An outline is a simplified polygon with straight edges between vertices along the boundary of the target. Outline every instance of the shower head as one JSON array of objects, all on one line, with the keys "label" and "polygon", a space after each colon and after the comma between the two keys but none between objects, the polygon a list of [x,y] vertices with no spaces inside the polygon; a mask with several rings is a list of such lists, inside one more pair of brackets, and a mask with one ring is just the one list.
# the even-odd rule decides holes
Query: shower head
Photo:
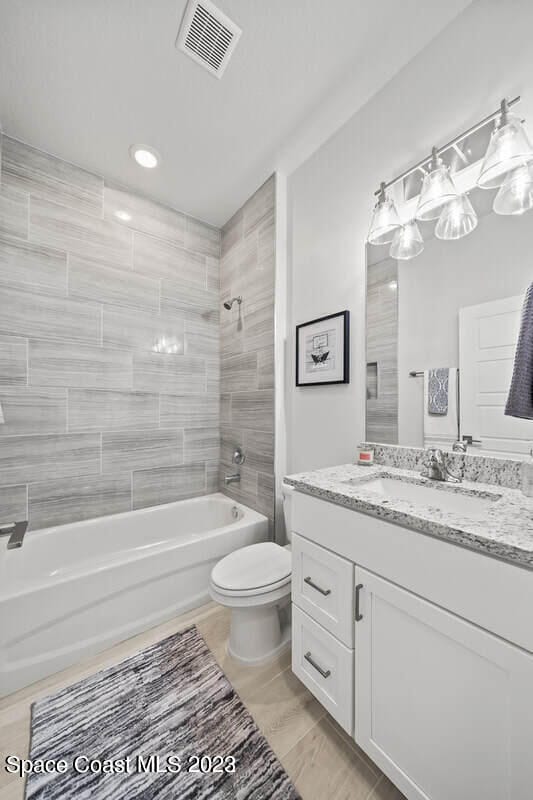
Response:
[{"label": "shower head", "polygon": [[237,302],[239,306],[242,302],[242,296],[232,297],[229,301],[224,302],[223,305],[226,310],[231,310],[232,307],[235,302]]}]

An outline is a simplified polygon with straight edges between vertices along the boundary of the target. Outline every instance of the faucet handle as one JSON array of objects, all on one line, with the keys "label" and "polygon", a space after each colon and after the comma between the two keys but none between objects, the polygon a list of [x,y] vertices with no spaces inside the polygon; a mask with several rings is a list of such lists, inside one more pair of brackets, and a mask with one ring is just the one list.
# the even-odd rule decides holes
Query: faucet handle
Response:
[{"label": "faucet handle", "polygon": [[245,461],[245,455],[242,450],[239,446],[237,446],[234,451],[232,458],[233,463],[234,463],[239,466],[243,464]]}]

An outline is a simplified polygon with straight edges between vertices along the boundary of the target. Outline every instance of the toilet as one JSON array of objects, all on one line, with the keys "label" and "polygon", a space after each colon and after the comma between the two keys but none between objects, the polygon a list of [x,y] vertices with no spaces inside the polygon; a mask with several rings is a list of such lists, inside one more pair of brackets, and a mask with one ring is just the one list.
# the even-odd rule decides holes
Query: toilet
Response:
[{"label": "toilet", "polygon": [[[231,623],[228,652],[236,660],[247,665],[260,665],[273,659],[290,644],[291,632],[290,628],[291,560],[290,545],[283,547],[273,542],[262,542],[236,550],[217,563],[211,572],[209,590],[212,599],[231,610]],[[283,504],[287,536],[290,542],[290,506],[292,487],[283,485]]]}]

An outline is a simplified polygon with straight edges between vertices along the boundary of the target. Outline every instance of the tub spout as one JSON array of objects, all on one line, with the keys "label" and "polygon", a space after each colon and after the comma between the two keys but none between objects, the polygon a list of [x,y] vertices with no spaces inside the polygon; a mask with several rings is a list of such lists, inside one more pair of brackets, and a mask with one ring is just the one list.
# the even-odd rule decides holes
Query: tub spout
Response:
[{"label": "tub spout", "polygon": [[28,520],[22,520],[24,521],[15,522],[8,525],[0,525],[0,537],[5,536],[9,536],[7,547],[8,550],[22,547],[25,534],[28,526]]},{"label": "tub spout", "polygon": [[241,477],[239,473],[235,473],[233,474],[229,474],[224,476],[225,485],[228,485],[232,483],[239,482],[240,482]]}]

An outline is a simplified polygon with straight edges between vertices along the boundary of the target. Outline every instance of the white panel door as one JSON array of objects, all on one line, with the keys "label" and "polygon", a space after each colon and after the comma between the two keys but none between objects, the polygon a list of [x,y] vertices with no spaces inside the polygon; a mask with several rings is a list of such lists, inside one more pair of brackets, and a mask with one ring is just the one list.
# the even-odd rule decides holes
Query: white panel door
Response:
[{"label": "white panel door", "polygon": [[533,783],[533,759],[530,752],[533,739],[533,656],[403,589],[356,566],[356,583],[361,584],[359,609],[362,617],[355,627],[355,740],[410,800],[531,800]]},{"label": "white panel door", "polygon": [[528,453],[533,444],[533,421],[504,416],[504,409],[511,381],[516,347],[519,331],[523,296],[518,296],[460,309],[459,314],[460,413],[462,435],[470,435],[477,441],[476,449],[494,455],[523,455]]}]

